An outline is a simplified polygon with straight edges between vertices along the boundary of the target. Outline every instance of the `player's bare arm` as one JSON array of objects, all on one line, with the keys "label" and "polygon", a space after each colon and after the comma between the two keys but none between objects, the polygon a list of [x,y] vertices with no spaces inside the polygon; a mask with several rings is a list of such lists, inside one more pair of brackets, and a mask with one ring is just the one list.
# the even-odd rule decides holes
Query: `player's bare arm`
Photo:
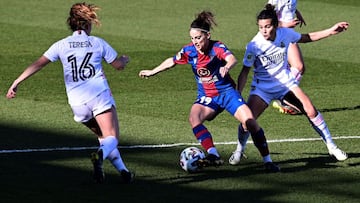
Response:
[{"label": "player's bare arm", "polygon": [[41,56],[41,57],[25,69],[23,73],[14,81],[8,90],[6,97],[9,99],[15,98],[18,85],[25,80],[30,77],[34,74],[40,70],[50,62],[51,61],[44,56]]},{"label": "player's bare arm", "polygon": [[165,60],[158,66],[151,70],[143,70],[139,72],[139,77],[145,78],[148,77],[155,75],[160,72],[164,71],[175,66],[175,64],[172,57],[171,57]]},{"label": "player's bare arm", "polygon": [[237,90],[240,92],[242,92],[246,84],[247,78],[249,74],[250,68],[251,70],[251,67],[243,66],[243,67],[238,77],[237,86]]},{"label": "player's bare arm", "polygon": [[219,71],[220,71],[221,76],[224,77],[231,69],[233,67],[237,64],[237,60],[233,54],[229,55],[225,58],[226,62],[227,62],[225,66],[221,67]]},{"label": "player's bare arm", "polygon": [[332,36],[347,30],[349,26],[349,23],[347,22],[340,22],[336,24],[332,26],[333,27],[321,31],[313,32],[306,34],[302,34],[301,39],[297,42],[301,43],[304,43],[316,41]]}]

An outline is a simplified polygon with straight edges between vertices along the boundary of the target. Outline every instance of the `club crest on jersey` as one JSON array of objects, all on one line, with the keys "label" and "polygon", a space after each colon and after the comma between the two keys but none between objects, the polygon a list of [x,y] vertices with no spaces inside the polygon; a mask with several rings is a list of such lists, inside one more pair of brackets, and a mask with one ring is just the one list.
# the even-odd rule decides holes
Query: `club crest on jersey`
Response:
[{"label": "club crest on jersey", "polygon": [[211,74],[209,70],[205,68],[198,68],[197,70],[197,74],[201,77],[207,77],[211,75],[209,74]]},{"label": "club crest on jersey", "polygon": [[252,58],[252,54],[248,54],[246,58],[248,59],[246,60],[251,60]]}]

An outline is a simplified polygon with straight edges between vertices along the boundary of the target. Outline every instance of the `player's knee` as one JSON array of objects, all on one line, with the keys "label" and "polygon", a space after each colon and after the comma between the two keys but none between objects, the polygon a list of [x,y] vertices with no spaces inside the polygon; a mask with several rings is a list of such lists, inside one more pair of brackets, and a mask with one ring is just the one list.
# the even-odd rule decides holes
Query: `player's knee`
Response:
[{"label": "player's knee", "polygon": [[253,134],[254,133],[255,133],[260,130],[260,128],[255,119],[253,118],[246,120],[245,125],[248,131]]}]

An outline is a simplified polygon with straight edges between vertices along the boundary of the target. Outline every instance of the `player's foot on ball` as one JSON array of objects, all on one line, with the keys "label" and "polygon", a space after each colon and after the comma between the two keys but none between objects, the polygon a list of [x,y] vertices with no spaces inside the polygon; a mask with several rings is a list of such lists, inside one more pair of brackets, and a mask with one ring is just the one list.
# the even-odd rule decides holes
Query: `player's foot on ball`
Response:
[{"label": "player's foot on ball", "polygon": [[208,154],[205,158],[201,159],[199,159],[197,163],[199,167],[216,166],[216,167],[219,166],[223,165],[224,161],[219,157],[213,154]]},{"label": "player's foot on ball", "polygon": [[135,173],[125,170],[121,170],[120,174],[121,174],[122,179],[124,183],[129,183],[133,182],[135,177]]},{"label": "player's foot on ball", "polygon": [[91,160],[93,164],[93,178],[96,183],[103,183],[105,179],[105,175],[103,169],[103,153],[101,149],[96,152],[93,152],[91,155]]},{"label": "player's foot on ball", "polygon": [[244,152],[240,151],[234,151],[230,157],[229,160],[229,164],[233,165],[237,165],[240,164],[241,159],[245,158],[246,160],[247,158],[247,157]]},{"label": "player's foot on ball", "polygon": [[279,170],[281,170],[279,166],[278,166],[272,162],[267,162],[264,164],[265,170],[266,172],[271,173],[276,173],[281,171]]}]

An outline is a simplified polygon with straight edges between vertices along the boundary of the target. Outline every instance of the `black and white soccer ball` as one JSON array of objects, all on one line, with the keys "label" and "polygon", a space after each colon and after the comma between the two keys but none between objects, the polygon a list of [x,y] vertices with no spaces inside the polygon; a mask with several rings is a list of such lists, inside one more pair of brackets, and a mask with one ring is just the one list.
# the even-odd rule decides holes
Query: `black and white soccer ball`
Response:
[{"label": "black and white soccer ball", "polygon": [[205,158],[205,153],[201,150],[199,148],[195,147],[191,146],[193,147],[188,147],[183,150],[180,155],[180,164],[181,168],[187,172],[192,173],[199,171],[200,169],[197,164],[197,162],[200,158],[201,159]]}]

